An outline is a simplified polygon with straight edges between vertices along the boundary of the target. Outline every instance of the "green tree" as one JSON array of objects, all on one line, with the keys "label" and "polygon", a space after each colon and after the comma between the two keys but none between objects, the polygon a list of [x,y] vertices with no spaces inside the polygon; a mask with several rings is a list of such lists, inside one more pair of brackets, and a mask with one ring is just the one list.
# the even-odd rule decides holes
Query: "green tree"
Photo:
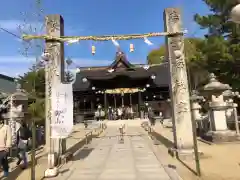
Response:
[{"label": "green tree", "polygon": [[231,9],[238,3],[237,1],[221,0],[202,0],[208,6],[211,11],[209,14],[202,16],[198,14],[195,15],[195,21],[204,29],[208,30],[202,51],[205,57],[205,68],[209,71],[215,73],[223,83],[229,83],[232,87],[237,89],[240,88],[240,70],[239,72],[240,64],[240,58],[239,60],[240,52],[240,26],[232,22],[231,23],[230,13]]},{"label": "green tree", "polygon": [[29,71],[22,76],[20,76],[18,81],[21,85],[21,86],[25,91],[31,95],[36,98],[44,98],[45,96],[45,72],[42,68],[34,70],[32,67]]},{"label": "green tree", "polygon": [[29,113],[31,118],[35,119],[35,122],[41,124],[43,124],[45,117],[45,100],[43,99],[36,99],[34,102],[29,105],[28,110]]},{"label": "green tree", "polygon": [[[204,55],[201,50],[203,46],[204,42],[202,39],[198,38],[186,38],[185,40],[184,38],[185,52],[185,57],[187,65],[187,70],[189,75],[190,83],[191,87],[192,85],[192,89],[196,89],[199,85],[206,81],[207,76],[203,76],[208,73],[205,69],[204,67],[205,67]],[[148,64],[161,64],[166,56],[165,52],[165,45],[161,45],[159,49],[154,50],[150,52],[147,58],[148,62]]]},{"label": "green tree", "polygon": [[29,105],[28,109],[28,112],[30,116],[30,117],[35,119],[37,123],[44,123],[45,111],[45,73],[44,69],[40,66],[33,66],[33,67],[29,69],[29,71],[22,76],[19,76],[18,81],[23,89],[28,93],[29,97],[29,99],[33,102]]},{"label": "green tree", "polygon": [[164,61],[165,53],[165,46],[162,46],[158,49],[153,50],[148,54],[147,59],[148,64],[160,64]]}]

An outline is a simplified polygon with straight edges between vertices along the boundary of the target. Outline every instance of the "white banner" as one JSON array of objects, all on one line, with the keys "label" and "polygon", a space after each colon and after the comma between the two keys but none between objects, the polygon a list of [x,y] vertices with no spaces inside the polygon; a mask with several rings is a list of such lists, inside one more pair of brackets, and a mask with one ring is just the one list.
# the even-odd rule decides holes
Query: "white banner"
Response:
[{"label": "white banner", "polygon": [[69,136],[72,131],[73,127],[73,93],[72,84],[61,84],[57,87],[53,87],[52,94],[51,102],[52,104],[52,121],[51,125],[52,125],[51,137],[54,138],[65,138]]}]

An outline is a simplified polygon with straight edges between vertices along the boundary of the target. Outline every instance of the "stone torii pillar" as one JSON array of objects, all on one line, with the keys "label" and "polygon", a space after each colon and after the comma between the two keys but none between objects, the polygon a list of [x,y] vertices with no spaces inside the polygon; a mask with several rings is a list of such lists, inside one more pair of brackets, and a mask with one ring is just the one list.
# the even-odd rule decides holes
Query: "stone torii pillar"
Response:
[{"label": "stone torii pillar", "polygon": [[[57,85],[64,81],[64,46],[63,42],[61,42],[54,40],[46,40],[45,54],[47,54],[46,60],[45,75],[46,82],[45,89],[46,102],[45,106],[46,110],[46,124],[45,122],[46,130],[46,148],[49,154],[49,163],[52,166],[56,165],[56,159],[61,151],[66,148],[61,145],[63,145],[65,140],[64,139],[60,145],[60,139],[55,139],[51,138],[51,126],[55,121],[55,117],[52,112],[52,106],[51,102],[53,94],[52,95],[53,88],[57,87]],[[64,35],[64,23],[63,18],[59,15],[48,15],[45,19],[46,33],[50,36],[59,37]]]},{"label": "stone torii pillar", "polygon": [[[166,36],[167,57],[170,77],[169,81],[169,85],[172,105],[172,114],[174,133],[175,148],[177,148],[178,152],[185,152],[189,150],[192,152],[194,143],[193,140],[193,133],[191,116],[190,103],[189,89],[188,84],[188,79],[186,70],[186,66],[184,54],[184,39],[183,35],[175,35],[171,36]],[[180,13],[180,9],[176,8],[165,8],[164,14],[165,32],[173,33],[182,31],[182,22]]]}]

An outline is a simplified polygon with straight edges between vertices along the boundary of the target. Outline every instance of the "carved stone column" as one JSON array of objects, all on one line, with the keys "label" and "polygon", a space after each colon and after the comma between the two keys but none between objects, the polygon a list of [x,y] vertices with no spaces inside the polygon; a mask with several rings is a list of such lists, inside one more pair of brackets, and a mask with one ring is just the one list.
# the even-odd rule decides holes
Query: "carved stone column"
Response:
[{"label": "carved stone column", "polygon": [[[175,145],[178,150],[193,150],[193,136],[191,116],[189,91],[185,60],[184,53],[184,39],[183,35],[175,35],[166,37],[167,55],[167,59],[169,63],[169,69],[170,75],[169,84],[171,97],[172,107],[172,113],[175,141]],[[182,24],[181,20],[180,9],[174,8],[167,8],[164,12],[165,31],[173,33],[182,31]]]},{"label": "carved stone column", "polygon": [[[48,151],[58,156],[60,152],[60,148],[63,152],[66,148],[64,147],[59,144],[61,140],[57,139],[51,140],[51,130],[50,125],[55,121],[53,113],[51,113],[52,105],[51,106],[52,92],[53,88],[57,87],[57,85],[61,83],[62,80],[64,80],[64,44],[61,42],[56,41],[52,40],[53,41],[46,41],[46,53],[49,55],[45,70],[46,86],[45,85],[46,91],[46,147]],[[48,15],[50,16],[46,16],[45,23],[46,29],[46,33],[51,36],[59,37],[64,35],[64,25],[63,18],[59,15]],[[64,140],[63,139],[63,144],[65,144]]]}]

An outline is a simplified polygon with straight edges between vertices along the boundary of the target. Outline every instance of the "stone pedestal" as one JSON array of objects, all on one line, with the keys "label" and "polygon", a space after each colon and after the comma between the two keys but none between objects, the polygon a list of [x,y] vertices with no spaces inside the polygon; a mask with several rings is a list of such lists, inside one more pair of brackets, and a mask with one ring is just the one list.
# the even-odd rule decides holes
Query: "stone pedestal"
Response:
[{"label": "stone pedestal", "polygon": [[228,108],[227,104],[224,102],[210,102],[209,105],[210,111],[209,109],[211,130],[214,131],[223,131],[228,130],[227,123],[226,115],[226,111]]},{"label": "stone pedestal", "polygon": [[210,131],[205,134],[205,138],[204,139],[208,141],[210,141],[216,143],[221,143],[228,142],[239,141],[240,139],[238,135],[237,135],[235,131],[227,130],[223,130],[225,131]]},{"label": "stone pedestal", "polygon": [[211,130],[206,133],[204,137],[204,139],[215,143],[228,142],[240,140],[236,133],[235,131],[232,131],[228,129],[227,124],[226,110],[228,109],[227,103],[223,102],[222,103],[216,102],[211,102],[210,105],[210,118]]}]

